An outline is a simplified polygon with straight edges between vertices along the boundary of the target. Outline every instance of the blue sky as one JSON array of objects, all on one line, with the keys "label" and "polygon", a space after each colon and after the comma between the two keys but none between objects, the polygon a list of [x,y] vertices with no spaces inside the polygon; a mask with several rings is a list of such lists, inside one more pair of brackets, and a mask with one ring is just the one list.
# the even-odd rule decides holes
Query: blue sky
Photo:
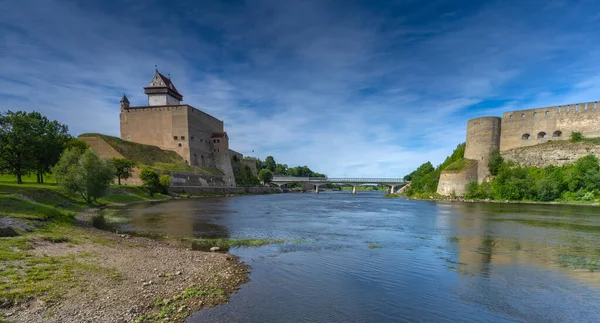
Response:
[{"label": "blue sky", "polygon": [[600,94],[600,4],[596,1],[396,1],[314,0],[292,1],[266,0],[238,1],[96,1],[23,0],[0,2],[0,110],[35,110],[69,125],[72,135],[94,131],[119,136],[119,99],[125,92],[134,106],[146,104],[143,88],[153,76],[154,64],[165,74],[170,73],[185,102],[224,120],[232,149],[263,158],[272,154],[280,164],[305,165],[331,176],[402,176],[427,160],[438,165],[465,136],[466,120],[477,116],[501,115],[502,111],[599,100]]}]

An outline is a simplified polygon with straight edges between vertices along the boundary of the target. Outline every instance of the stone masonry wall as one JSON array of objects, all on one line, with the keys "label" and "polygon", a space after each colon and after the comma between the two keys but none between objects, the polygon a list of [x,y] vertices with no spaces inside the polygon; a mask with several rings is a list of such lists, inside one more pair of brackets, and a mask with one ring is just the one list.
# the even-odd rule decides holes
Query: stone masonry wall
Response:
[{"label": "stone masonry wall", "polygon": [[489,176],[489,171],[487,166],[490,154],[494,149],[499,149],[501,132],[501,119],[498,117],[483,117],[469,120],[467,126],[466,144],[464,158],[478,161],[477,178],[478,182],[481,183]]},{"label": "stone masonry wall", "polygon": [[513,161],[522,166],[527,166],[544,167],[550,165],[560,166],[572,163],[578,159],[587,155],[593,154],[600,158],[600,144],[587,143],[583,142],[577,143],[573,143],[566,141],[555,141],[539,145],[512,149],[500,152],[504,159]]},{"label": "stone masonry wall", "polygon": [[478,179],[478,168],[479,160],[467,168],[457,172],[442,171],[439,181],[437,191],[438,194],[446,196],[452,195],[453,191],[457,196],[463,196],[466,191],[465,189],[467,184],[470,182]]},{"label": "stone masonry wall", "polygon": [[600,105],[596,102],[587,102],[557,106],[507,112],[503,114],[502,121],[502,127],[500,149],[502,151],[520,147],[531,146],[550,141],[569,139],[570,133],[576,131],[582,132],[585,137],[600,137]]}]

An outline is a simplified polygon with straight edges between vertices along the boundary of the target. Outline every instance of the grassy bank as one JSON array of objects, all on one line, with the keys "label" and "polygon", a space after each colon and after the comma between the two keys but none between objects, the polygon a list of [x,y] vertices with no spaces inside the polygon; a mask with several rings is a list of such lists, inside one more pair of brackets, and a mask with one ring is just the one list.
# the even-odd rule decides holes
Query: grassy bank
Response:
[{"label": "grassy bank", "polygon": [[[55,257],[36,254],[32,251],[36,245],[42,243],[60,243],[75,247],[83,243],[110,244],[111,241],[100,236],[91,235],[88,231],[75,225],[75,215],[89,207],[82,199],[65,195],[58,190],[55,184],[37,184],[33,177],[24,177],[24,184],[16,184],[14,177],[0,176],[0,226],[2,234],[0,241],[0,308],[10,307],[35,298],[47,302],[52,302],[61,297],[68,289],[84,286],[85,276],[89,273],[106,275],[106,279],[118,279],[118,275],[114,272],[104,270],[97,266],[80,261],[89,255]],[[138,187],[110,187],[108,195],[98,200],[100,204],[149,200],[164,196],[150,196]]]}]

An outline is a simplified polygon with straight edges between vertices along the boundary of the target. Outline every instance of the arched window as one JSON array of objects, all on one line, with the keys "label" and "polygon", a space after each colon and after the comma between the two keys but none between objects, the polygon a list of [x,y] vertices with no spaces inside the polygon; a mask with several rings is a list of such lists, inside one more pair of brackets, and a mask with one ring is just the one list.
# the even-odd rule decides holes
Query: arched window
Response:
[{"label": "arched window", "polygon": [[534,118],[537,114],[537,112],[534,112],[533,114]]},{"label": "arched window", "polygon": [[523,114],[525,113],[521,114],[521,118],[525,118],[525,114]]},{"label": "arched window", "polygon": [[524,134],[523,134],[521,139],[524,140],[530,140],[530,136],[531,138],[530,134],[526,133]]},{"label": "arched window", "polygon": [[174,138],[173,136],[174,140],[178,140],[178,136],[174,136]]},{"label": "arched window", "polygon": [[559,106],[557,111],[560,112],[561,112],[561,107]]},{"label": "arched window", "polygon": [[185,136],[181,136],[181,140],[185,140]]},{"label": "arched window", "polygon": [[182,144],[180,143],[179,142],[178,147],[182,147]]},{"label": "arched window", "polygon": [[553,137],[558,138],[556,137],[560,137],[562,136],[562,132],[558,130],[554,132],[552,136]]},{"label": "arched window", "polygon": [[551,112],[547,111],[545,113],[546,115],[550,115],[548,114]]},{"label": "arched window", "polygon": [[539,132],[537,136],[537,139],[543,139],[547,138],[547,134],[544,132]]},{"label": "arched window", "polygon": [[512,119],[513,117],[513,115],[511,115],[510,114],[509,119]]}]

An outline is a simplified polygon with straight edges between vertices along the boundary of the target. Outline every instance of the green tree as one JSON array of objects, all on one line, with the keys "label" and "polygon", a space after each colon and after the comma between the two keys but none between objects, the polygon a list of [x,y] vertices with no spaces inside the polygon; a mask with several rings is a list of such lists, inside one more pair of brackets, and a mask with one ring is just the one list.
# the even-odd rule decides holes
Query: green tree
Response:
[{"label": "green tree", "polygon": [[488,164],[488,168],[490,172],[491,175],[495,176],[497,175],[500,168],[504,161],[504,160],[500,153],[498,149],[493,149],[489,156]]},{"label": "green tree", "polygon": [[172,177],[170,175],[166,174],[159,176],[159,181],[160,185],[161,193],[166,194],[168,194],[168,190],[171,186],[171,181]]},{"label": "green tree", "polygon": [[79,195],[89,204],[105,194],[114,177],[114,171],[111,164],[100,159],[97,154],[90,149],[81,152],[80,150],[72,148],[64,151],[58,163],[52,169],[55,175],[59,188],[69,194]]},{"label": "green tree", "polygon": [[26,112],[20,111],[16,112],[8,111],[0,115],[0,163],[1,171],[17,176],[17,183],[22,184],[22,176],[29,173],[33,167],[35,141],[34,130],[34,121],[30,118]]},{"label": "green tree", "polygon": [[236,182],[236,185],[246,187],[251,186],[255,186],[260,184],[260,180],[254,175],[251,169],[248,165],[243,165],[238,172],[235,172],[234,174]]},{"label": "green tree", "polygon": [[61,154],[65,148],[66,144],[71,138],[68,132],[68,127],[56,121],[51,121],[46,117],[37,112],[28,113],[28,118],[30,118],[34,128],[32,129],[34,140],[32,165],[37,177],[37,183],[44,183],[44,175],[50,172],[51,167],[57,163]]},{"label": "green tree", "polygon": [[275,174],[282,175],[286,175],[288,167],[288,165],[286,164],[276,164]]},{"label": "green tree", "polygon": [[268,169],[264,168],[266,169],[262,169],[258,174],[258,178],[265,184],[267,184],[271,182],[273,178],[273,176],[272,172]]},{"label": "green tree", "polygon": [[163,190],[160,180],[160,176],[158,172],[153,169],[147,167],[143,168],[140,174],[140,178],[142,181],[142,186],[152,197],[154,194],[162,192]]},{"label": "green tree", "polygon": [[121,179],[125,180],[131,177],[132,175],[133,169],[135,166],[135,162],[132,161],[132,160],[120,158],[111,158],[110,160],[115,170],[115,175],[117,176],[118,180],[118,185],[121,185]]},{"label": "green tree", "polygon": [[276,165],[277,165],[273,157],[274,156],[267,156],[264,163],[264,168],[269,170],[273,173],[274,172],[276,172]]},{"label": "green tree", "polygon": [[89,148],[89,145],[85,142],[79,139],[71,137],[65,144],[65,149],[74,148],[79,150],[83,152],[84,151]]}]

